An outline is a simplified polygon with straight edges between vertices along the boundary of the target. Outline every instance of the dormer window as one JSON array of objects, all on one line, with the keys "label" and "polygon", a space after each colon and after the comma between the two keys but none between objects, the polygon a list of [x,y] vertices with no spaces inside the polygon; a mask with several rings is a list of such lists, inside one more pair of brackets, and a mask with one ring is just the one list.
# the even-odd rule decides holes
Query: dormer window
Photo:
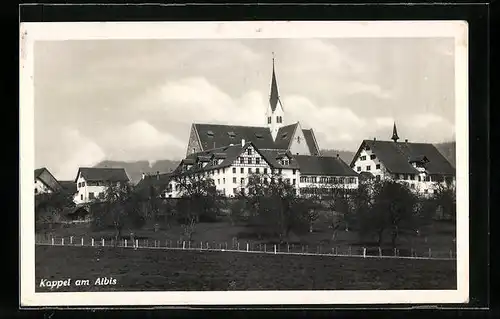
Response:
[{"label": "dormer window", "polygon": [[251,155],[250,156],[252,155],[252,150],[253,149],[249,148],[247,150],[247,155]]},{"label": "dormer window", "polygon": [[208,132],[207,130],[207,134],[209,137],[213,137],[214,135],[213,131],[209,130]]},{"label": "dormer window", "polygon": [[282,161],[282,165],[284,166],[288,166],[289,164],[289,159],[287,158],[283,158]]},{"label": "dormer window", "polygon": [[233,131],[226,133],[228,134],[230,138],[235,138],[236,135],[235,132],[231,132]]},{"label": "dormer window", "polygon": [[255,135],[258,139],[262,139],[263,137],[263,135],[259,133],[256,133]]},{"label": "dormer window", "polygon": [[287,137],[287,133],[286,132],[282,134],[282,139],[286,139]]}]

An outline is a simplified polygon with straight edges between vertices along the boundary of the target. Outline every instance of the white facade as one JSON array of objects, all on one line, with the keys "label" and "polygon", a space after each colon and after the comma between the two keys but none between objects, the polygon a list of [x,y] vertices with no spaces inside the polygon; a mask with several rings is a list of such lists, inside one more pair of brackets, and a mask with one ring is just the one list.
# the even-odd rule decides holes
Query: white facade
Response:
[{"label": "white facade", "polygon": [[34,182],[34,191],[35,195],[39,194],[48,193],[52,193],[52,190],[45,185],[42,181],[37,178],[36,178]]},{"label": "white facade", "polygon": [[[418,170],[419,174],[392,174],[385,168],[383,164],[373,152],[371,149],[365,149],[362,149],[354,164],[353,168],[357,173],[368,172],[374,175],[377,180],[382,180],[391,179],[406,184],[411,189],[420,194],[433,194],[435,189],[437,188],[439,184],[445,186],[446,184],[445,180],[438,181],[432,176],[425,173],[425,169],[422,167],[417,167],[416,163],[412,164],[414,168]],[[453,178],[453,186],[455,183],[455,178]]]},{"label": "white facade", "polygon": [[73,201],[77,204],[83,204],[88,203],[96,199],[104,197],[107,187],[107,182],[103,181],[86,181],[84,177],[80,173],[77,179],[77,191],[74,196]]},{"label": "white facade", "polygon": [[306,141],[300,122],[298,122],[296,126],[296,128],[291,141],[290,140],[290,144],[289,151],[294,155],[312,155]]},{"label": "white facade", "polygon": [[266,124],[269,128],[271,132],[271,134],[274,140],[275,140],[278,132],[280,128],[284,126],[284,122],[285,122],[284,116],[285,116],[283,108],[281,104],[281,101],[278,101],[275,109],[273,113],[271,106],[269,104],[266,113]]}]

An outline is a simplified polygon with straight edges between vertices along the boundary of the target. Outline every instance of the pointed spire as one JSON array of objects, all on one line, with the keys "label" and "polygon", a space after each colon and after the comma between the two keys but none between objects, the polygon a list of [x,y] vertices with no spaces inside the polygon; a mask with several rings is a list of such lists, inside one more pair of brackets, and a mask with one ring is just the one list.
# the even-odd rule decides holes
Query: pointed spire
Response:
[{"label": "pointed spire", "polygon": [[275,68],[274,64],[275,60],[274,55],[274,51],[272,60],[273,62],[272,78],[271,87],[270,98],[269,100],[272,111],[274,112],[276,108],[277,104],[279,100],[279,96],[277,82],[275,72]]},{"label": "pointed spire", "polygon": [[399,138],[397,132],[396,123],[394,122],[393,130],[393,134],[391,139],[395,142],[397,142],[397,141]]}]

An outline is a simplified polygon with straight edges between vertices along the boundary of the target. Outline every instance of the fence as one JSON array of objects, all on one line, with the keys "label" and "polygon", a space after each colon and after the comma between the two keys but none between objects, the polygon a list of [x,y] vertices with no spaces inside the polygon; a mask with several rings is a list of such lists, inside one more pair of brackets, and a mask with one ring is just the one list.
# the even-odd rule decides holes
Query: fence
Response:
[{"label": "fence", "polygon": [[50,237],[36,236],[36,245],[95,247],[118,247],[138,249],[156,249],[185,250],[256,253],[273,254],[305,255],[314,256],[339,256],[348,257],[381,258],[419,259],[446,260],[456,260],[456,253],[452,250],[446,251],[437,251],[430,248],[426,249],[384,249],[377,247],[341,246],[329,248],[319,245],[315,246],[291,244],[272,244],[234,241],[230,243],[176,241],[168,240],[161,241],[157,240],[137,239],[133,240],[127,239],[121,239],[117,241],[112,239],[75,237]]}]

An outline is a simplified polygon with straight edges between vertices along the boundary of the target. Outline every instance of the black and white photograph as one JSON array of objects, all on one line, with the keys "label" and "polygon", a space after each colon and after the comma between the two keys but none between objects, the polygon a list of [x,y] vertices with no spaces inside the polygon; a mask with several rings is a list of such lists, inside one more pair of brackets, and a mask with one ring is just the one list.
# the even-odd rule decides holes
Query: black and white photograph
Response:
[{"label": "black and white photograph", "polygon": [[21,23],[20,56],[20,93],[21,303],[26,306],[65,305],[131,305],[459,303],[468,300],[468,141],[467,24],[459,21],[287,22],[55,23]]}]

